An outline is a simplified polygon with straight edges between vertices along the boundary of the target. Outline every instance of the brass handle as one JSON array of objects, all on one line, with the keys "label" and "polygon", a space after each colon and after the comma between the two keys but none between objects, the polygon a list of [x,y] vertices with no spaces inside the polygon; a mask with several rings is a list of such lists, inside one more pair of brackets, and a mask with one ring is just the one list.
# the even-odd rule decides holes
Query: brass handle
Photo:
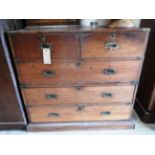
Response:
[{"label": "brass handle", "polygon": [[59,117],[61,115],[59,113],[51,112],[53,113],[48,113],[48,117]]},{"label": "brass handle", "polygon": [[104,98],[112,98],[113,94],[112,96],[112,93],[103,93],[100,95]]},{"label": "brass handle", "polygon": [[99,115],[106,116],[107,116],[111,114],[111,112],[109,111],[104,111],[99,113],[101,114]]},{"label": "brass handle", "polygon": [[48,77],[53,77],[57,74],[56,73],[55,71],[47,70],[42,72],[43,76]]},{"label": "brass handle", "polygon": [[43,43],[42,43],[40,47],[41,47],[42,51],[43,49],[47,49],[47,48],[51,50],[53,46],[51,45],[53,44]]},{"label": "brass handle", "polygon": [[111,68],[106,68],[108,69],[104,69],[103,72],[105,75],[111,75],[116,74],[116,70],[115,70]]},{"label": "brass handle", "polygon": [[55,94],[47,94],[46,97],[46,99],[50,99],[48,100],[52,99],[56,99],[57,97],[57,95]]},{"label": "brass handle", "polygon": [[119,47],[119,46],[118,42],[114,41],[110,41],[105,43],[105,48],[111,51],[114,50],[118,49]]}]

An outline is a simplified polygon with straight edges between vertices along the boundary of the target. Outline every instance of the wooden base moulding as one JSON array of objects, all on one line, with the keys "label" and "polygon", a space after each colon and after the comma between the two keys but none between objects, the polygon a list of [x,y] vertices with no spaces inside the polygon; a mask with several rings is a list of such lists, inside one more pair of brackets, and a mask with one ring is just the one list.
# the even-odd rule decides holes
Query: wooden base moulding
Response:
[{"label": "wooden base moulding", "polygon": [[137,99],[136,100],[135,109],[141,120],[146,123],[155,123],[155,112],[150,112],[148,111],[144,108],[142,103]]},{"label": "wooden base moulding", "polygon": [[103,121],[85,122],[74,122],[66,123],[68,122],[58,123],[38,123],[30,124],[27,126],[27,130],[32,132],[35,131],[33,132],[39,131],[37,132],[44,131],[59,131],[80,130],[95,130],[116,129],[133,129],[135,128],[135,124],[134,124],[133,120],[129,119],[131,120],[112,121]]}]

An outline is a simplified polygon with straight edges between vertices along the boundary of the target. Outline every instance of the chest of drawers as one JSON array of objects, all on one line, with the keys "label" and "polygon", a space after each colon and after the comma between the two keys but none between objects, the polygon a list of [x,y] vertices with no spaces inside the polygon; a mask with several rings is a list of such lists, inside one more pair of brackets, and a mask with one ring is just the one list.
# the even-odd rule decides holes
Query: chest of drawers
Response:
[{"label": "chest of drawers", "polygon": [[[64,130],[75,129],[120,128],[129,128],[133,127],[131,116],[139,79],[141,69],[143,62],[149,31],[149,29],[105,29],[99,28],[95,29],[85,28],[55,28],[45,29],[26,29],[18,31],[13,31],[8,33],[12,54],[16,68],[18,78],[29,122],[28,130]],[[44,48],[48,48],[51,53],[51,64],[45,64],[43,61]]]}]

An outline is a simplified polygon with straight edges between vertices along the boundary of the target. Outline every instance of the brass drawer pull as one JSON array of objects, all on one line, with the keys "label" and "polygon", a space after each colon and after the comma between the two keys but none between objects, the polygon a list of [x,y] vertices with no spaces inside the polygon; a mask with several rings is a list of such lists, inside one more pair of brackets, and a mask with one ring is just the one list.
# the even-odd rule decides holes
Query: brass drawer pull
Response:
[{"label": "brass drawer pull", "polygon": [[48,113],[48,117],[59,117],[61,115],[59,113],[51,112],[53,113]]},{"label": "brass drawer pull", "polygon": [[112,93],[103,93],[100,95],[104,98],[112,98],[113,94],[112,96]]},{"label": "brass drawer pull", "polygon": [[56,72],[54,71],[47,70],[42,72],[43,76],[48,77],[54,77],[56,74]]},{"label": "brass drawer pull", "polygon": [[41,46],[42,51],[44,49],[50,49],[51,50],[53,46],[50,44],[46,43],[42,43]]},{"label": "brass drawer pull", "polygon": [[115,70],[111,68],[106,68],[108,69],[104,69],[103,72],[105,75],[111,75],[116,74],[116,70]]},{"label": "brass drawer pull", "polygon": [[101,114],[99,115],[106,116],[107,116],[111,114],[111,112],[109,111],[104,111],[99,113]]},{"label": "brass drawer pull", "polygon": [[57,95],[55,94],[47,94],[46,97],[46,99],[50,99],[48,100],[52,99],[56,99],[57,97]]},{"label": "brass drawer pull", "polygon": [[105,43],[105,47],[107,50],[111,50],[109,51],[115,50],[119,48],[119,46],[118,42],[114,41],[110,41]]}]

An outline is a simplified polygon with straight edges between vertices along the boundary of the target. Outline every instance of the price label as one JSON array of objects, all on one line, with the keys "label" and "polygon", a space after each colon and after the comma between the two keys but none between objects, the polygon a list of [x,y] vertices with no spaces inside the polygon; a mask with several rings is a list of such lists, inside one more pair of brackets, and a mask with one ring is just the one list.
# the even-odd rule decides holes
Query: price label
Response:
[{"label": "price label", "polygon": [[43,48],[43,63],[46,64],[52,64],[51,57],[51,52],[50,48]]}]

